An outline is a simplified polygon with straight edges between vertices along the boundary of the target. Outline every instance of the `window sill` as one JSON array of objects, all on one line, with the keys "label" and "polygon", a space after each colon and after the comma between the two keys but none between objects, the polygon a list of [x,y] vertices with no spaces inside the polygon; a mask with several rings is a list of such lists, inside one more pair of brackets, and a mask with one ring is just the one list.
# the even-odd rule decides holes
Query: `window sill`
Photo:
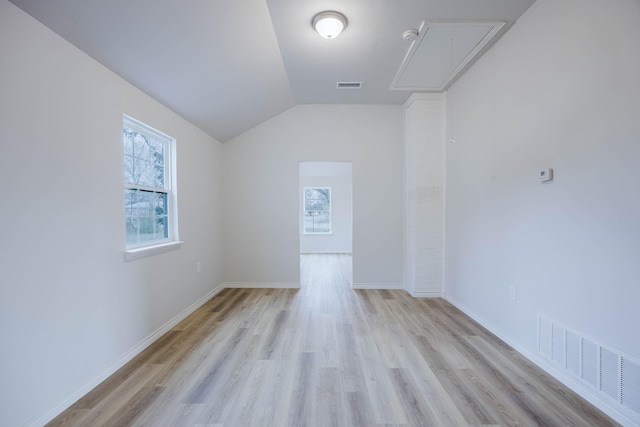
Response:
[{"label": "window sill", "polygon": [[126,250],[124,256],[125,261],[131,261],[155,255],[175,250],[180,249],[183,242],[181,241],[177,241],[150,246]]}]

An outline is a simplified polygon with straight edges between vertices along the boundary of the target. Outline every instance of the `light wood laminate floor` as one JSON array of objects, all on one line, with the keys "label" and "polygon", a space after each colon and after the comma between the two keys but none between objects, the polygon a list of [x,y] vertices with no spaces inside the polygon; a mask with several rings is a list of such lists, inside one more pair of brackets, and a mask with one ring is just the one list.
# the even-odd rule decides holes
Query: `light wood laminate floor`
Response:
[{"label": "light wood laminate floor", "polygon": [[442,299],[414,299],[402,290],[350,290],[351,260],[348,255],[302,255],[302,289],[225,289],[49,424],[53,426],[215,426],[219,427],[272,426],[492,426],[496,425],[549,426],[609,426],[615,423]]}]

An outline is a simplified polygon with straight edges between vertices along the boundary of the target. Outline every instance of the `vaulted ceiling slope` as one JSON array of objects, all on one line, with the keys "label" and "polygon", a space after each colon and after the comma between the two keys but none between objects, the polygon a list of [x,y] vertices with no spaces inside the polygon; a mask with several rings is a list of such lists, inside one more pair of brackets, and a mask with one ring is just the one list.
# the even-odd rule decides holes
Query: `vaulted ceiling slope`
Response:
[{"label": "vaulted ceiling slope", "polygon": [[[313,0],[135,0],[9,0],[95,59],[222,142],[298,104],[330,103],[343,104],[401,104],[408,98],[410,92],[389,90],[390,85],[409,47],[401,35],[406,29],[419,27],[422,21],[459,20],[497,20],[506,22],[502,34],[535,0]],[[348,17],[348,27],[341,36],[333,40],[322,39],[310,28],[313,15],[325,10],[338,10]],[[360,90],[337,90],[337,81],[362,81]]]}]

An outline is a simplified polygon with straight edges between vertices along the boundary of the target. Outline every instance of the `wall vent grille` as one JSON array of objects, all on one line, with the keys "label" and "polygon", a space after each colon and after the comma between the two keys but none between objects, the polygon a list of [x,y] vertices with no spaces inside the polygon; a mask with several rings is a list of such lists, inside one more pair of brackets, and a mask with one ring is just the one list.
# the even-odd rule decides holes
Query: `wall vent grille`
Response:
[{"label": "wall vent grille", "polygon": [[640,364],[630,360],[623,356],[621,359],[621,380],[622,384],[621,391],[621,404],[635,412],[640,414]]},{"label": "wall vent grille", "polygon": [[597,388],[599,380],[598,363],[599,355],[598,350],[598,346],[594,343],[585,339],[582,339],[582,376],[581,378],[594,388]]},{"label": "wall vent grille", "polygon": [[619,374],[619,367],[618,367],[620,356],[614,352],[601,347],[600,350],[600,390],[619,402],[620,381]]},{"label": "wall vent grille", "polygon": [[610,401],[614,401],[627,410],[633,412],[633,417],[640,420],[640,367],[640,362],[621,352],[599,343],[575,331],[571,330],[542,314],[538,314],[538,352],[545,358],[569,373],[573,377]]},{"label": "wall vent grille", "polygon": [[551,329],[552,337],[551,350],[552,358],[554,361],[564,366],[566,361],[566,330],[557,324],[552,322],[552,331]]},{"label": "wall vent grille", "polygon": [[362,85],[362,82],[337,82],[337,89],[360,89]]},{"label": "wall vent grille", "polygon": [[566,331],[566,366],[569,371],[576,377],[580,377],[581,373],[581,352],[582,344],[580,336],[570,331]]}]

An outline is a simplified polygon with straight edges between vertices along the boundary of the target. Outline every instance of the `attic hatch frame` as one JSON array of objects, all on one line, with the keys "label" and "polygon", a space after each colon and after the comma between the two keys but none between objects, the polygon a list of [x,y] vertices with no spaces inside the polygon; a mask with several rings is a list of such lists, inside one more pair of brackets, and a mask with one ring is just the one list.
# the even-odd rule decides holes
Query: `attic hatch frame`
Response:
[{"label": "attic hatch frame", "polygon": [[[507,22],[501,21],[462,20],[460,21],[423,21],[420,26],[417,39],[413,40],[390,86],[389,90],[400,90],[442,92],[447,89],[450,85],[483,50],[490,45],[490,41],[494,41],[495,37]],[[454,68],[454,63],[448,64],[452,68],[448,74],[438,83],[432,86],[402,86],[401,82],[418,51],[427,38],[431,30],[435,30],[441,28],[447,28],[478,27],[481,26],[490,27],[485,35],[479,39],[475,45],[469,51],[459,62]],[[451,42],[451,56],[453,56],[453,39]]]}]

